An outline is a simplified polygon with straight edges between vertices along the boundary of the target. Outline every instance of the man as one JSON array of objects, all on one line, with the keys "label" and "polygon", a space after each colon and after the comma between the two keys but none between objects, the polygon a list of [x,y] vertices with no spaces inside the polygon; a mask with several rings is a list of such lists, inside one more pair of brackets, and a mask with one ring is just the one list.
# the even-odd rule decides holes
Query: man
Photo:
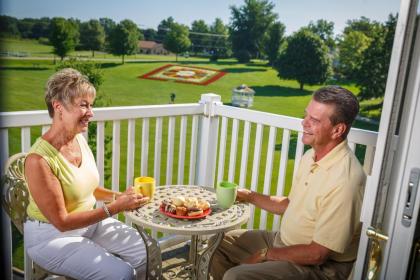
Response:
[{"label": "man", "polygon": [[214,279],[346,279],[350,273],[356,258],[361,226],[359,220],[366,177],[360,164],[348,145],[346,138],[359,109],[357,98],[349,90],[336,86],[327,86],[316,91],[306,109],[303,121],[303,143],[312,147],[302,158],[288,198],[263,195],[246,189],[238,190],[238,200],[251,203],[274,214],[283,215],[279,232],[235,230],[226,235],[214,256],[211,269]]}]

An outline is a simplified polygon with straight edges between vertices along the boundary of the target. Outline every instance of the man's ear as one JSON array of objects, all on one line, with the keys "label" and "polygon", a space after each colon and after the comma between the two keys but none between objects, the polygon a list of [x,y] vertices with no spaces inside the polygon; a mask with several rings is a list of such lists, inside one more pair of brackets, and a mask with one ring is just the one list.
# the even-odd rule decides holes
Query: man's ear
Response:
[{"label": "man's ear", "polygon": [[347,125],[344,123],[339,123],[335,125],[333,129],[332,136],[333,139],[341,138],[345,133],[347,129]]}]

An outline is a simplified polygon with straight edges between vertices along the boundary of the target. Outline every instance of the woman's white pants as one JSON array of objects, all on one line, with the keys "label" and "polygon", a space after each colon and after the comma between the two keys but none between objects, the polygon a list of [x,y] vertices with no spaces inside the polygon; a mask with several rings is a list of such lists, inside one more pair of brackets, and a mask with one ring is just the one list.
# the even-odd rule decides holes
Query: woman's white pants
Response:
[{"label": "woman's white pants", "polygon": [[147,257],[145,246],[141,237],[137,231],[115,219],[108,218],[96,224],[80,229],[63,232],[59,231],[51,224],[28,220],[24,225],[24,237],[25,249],[32,260],[42,267],[52,272],[78,279],[144,279],[146,271]]}]

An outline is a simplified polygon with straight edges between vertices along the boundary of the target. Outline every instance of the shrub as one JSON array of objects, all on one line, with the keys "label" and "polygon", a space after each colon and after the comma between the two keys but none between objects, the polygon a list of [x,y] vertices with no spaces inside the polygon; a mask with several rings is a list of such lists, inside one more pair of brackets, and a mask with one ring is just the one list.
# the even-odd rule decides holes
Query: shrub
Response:
[{"label": "shrub", "polygon": [[40,37],[38,40],[38,43],[44,45],[51,45],[49,39],[44,37]]},{"label": "shrub", "polygon": [[238,61],[238,62],[242,63],[246,63],[250,61],[251,57],[250,53],[246,50],[242,49],[243,50],[239,50],[236,54],[235,52],[235,56]]}]

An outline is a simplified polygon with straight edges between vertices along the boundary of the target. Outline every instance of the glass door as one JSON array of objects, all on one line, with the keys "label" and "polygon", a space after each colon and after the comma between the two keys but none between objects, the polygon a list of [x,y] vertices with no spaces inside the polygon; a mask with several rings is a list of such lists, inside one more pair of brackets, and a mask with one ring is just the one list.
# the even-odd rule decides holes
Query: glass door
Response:
[{"label": "glass door", "polygon": [[377,147],[372,173],[367,182],[361,219],[363,223],[363,227],[357,260],[354,273],[354,279],[405,279],[411,263],[410,256],[415,257],[415,251],[414,247],[420,197],[419,190],[420,164],[420,53],[419,0],[402,0],[395,36],[379,131]]}]

